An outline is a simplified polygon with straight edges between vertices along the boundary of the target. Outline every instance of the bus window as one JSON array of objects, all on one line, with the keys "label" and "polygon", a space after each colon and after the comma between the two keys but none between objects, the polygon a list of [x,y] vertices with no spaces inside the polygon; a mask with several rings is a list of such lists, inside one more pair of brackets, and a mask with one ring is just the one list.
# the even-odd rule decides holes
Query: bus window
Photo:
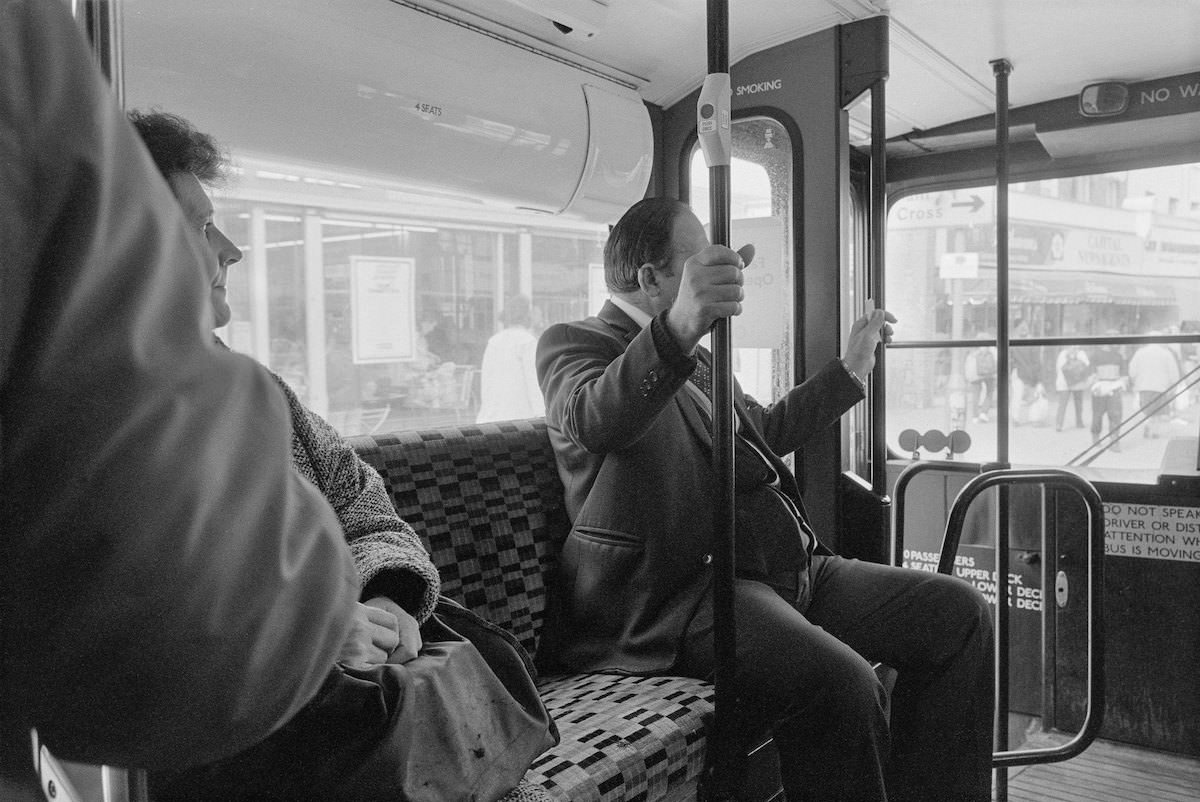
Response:
[{"label": "bus window", "polygon": [[[732,335],[735,376],[745,392],[766,404],[779,398],[792,387],[793,319],[792,291],[793,281],[791,237],[792,154],[790,137],[783,125],[764,116],[734,121],[733,126],[733,157],[731,163],[731,244],[735,249],[746,243],[754,243],[757,255],[745,274],[744,314],[734,319]],[[690,176],[690,204],[702,224],[709,225],[709,175],[702,153],[697,146],[692,153]]]},{"label": "bus window", "polygon": [[[1087,465],[1156,471],[1172,438],[1195,437],[1200,406],[1196,386],[1197,346],[1184,335],[1196,331],[1200,313],[1200,164],[1189,164],[1015,183],[1010,186],[1009,275],[1010,461],[1021,465]],[[997,296],[994,187],[974,187],[912,195],[896,200],[889,214],[887,302],[900,319],[901,341],[888,353],[888,444],[896,451],[901,430],[966,429],[974,443],[963,458],[979,462],[996,459],[996,356]],[[1099,437],[1101,450],[1093,459],[1079,458]],[[1173,336],[1176,341],[1154,343],[1143,338]]]},{"label": "bus window", "polygon": [[[138,8],[124,17],[124,82],[127,107],[178,113],[229,149],[235,174],[214,196],[216,221],[245,254],[229,273],[228,288],[233,320],[217,334],[234,349],[254,357],[284,378],[311,409],[327,418],[344,435],[474,422],[479,411],[482,355],[489,338],[498,331],[507,302],[522,296],[530,301],[528,326],[535,335],[552,323],[582,318],[597,310],[606,296],[601,255],[607,226],[580,216],[550,216],[453,196],[444,190],[401,182],[343,157],[358,150],[378,152],[380,132],[363,125],[359,143],[322,133],[322,119],[337,119],[347,99],[385,79],[352,71],[370,61],[346,60],[344,81],[314,80],[310,112],[294,118],[276,108],[251,115],[238,106],[240,95],[269,96],[280,76],[268,68],[238,71],[238,84],[218,85],[233,65],[262,55],[232,50],[233,44],[192,36],[182,19],[202,11],[177,1]],[[221,5],[229,30],[245,40],[262,22],[263,11],[230,3]],[[338,139],[338,158],[319,164],[286,156],[321,138]],[[250,130],[272,149],[248,149],[230,132]]]}]

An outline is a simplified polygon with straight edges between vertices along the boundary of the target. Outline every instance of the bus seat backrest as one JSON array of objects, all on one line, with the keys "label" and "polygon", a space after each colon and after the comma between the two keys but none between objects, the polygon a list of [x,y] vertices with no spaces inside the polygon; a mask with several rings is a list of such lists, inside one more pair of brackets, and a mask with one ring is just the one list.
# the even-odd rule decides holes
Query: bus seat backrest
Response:
[{"label": "bus seat backrest", "polygon": [[419,533],[442,577],[442,592],[513,633],[535,655],[545,617],[548,581],[557,564],[559,551],[569,529],[563,504],[563,494],[544,420],[534,419],[355,437],[349,440],[362,457],[381,474],[399,515]]}]

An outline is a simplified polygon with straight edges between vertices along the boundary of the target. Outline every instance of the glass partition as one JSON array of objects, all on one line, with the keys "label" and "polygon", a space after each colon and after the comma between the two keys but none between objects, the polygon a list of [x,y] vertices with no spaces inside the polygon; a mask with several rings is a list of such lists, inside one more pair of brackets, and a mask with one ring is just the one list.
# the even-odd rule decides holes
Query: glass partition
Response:
[{"label": "glass partition", "polygon": [[[1009,366],[1010,462],[1024,464],[1159,470],[1170,442],[1196,437],[1200,415],[1197,363],[1200,322],[1200,164],[1182,165],[1012,184],[1010,193]],[[899,318],[897,341],[888,355],[888,440],[894,452],[902,430],[965,430],[973,442],[963,458],[978,462],[996,459],[996,385],[1005,378],[996,374],[997,290],[993,187],[977,187],[910,195],[895,202],[888,217],[887,303]]]},{"label": "glass partition", "polygon": [[[743,390],[765,404],[782,396],[792,387],[793,341],[794,323],[792,245],[792,144],[785,127],[776,121],[762,116],[733,122],[733,156],[731,166],[731,245],[736,249],[749,242],[756,247],[755,258],[745,272],[743,314],[734,319],[731,338],[733,346],[734,373]],[[693,151],[690,174],[690,200],[694,213],[707,226],[709,222],[709,176],[703,156],[698,147]]]}]

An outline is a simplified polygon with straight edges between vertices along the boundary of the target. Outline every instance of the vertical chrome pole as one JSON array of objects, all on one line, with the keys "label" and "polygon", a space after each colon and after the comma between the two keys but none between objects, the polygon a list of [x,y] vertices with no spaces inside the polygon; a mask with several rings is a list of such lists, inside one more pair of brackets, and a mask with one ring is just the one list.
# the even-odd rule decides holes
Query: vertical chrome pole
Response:
[{"label": "vertical chrome pole", "polygon": [[[739,781],[741,758],[733,724],[736,710],[736,634],[733,613],[734,572],[734,426],[731,327],[729,319],[720,319],[711,330],[713,361],[713,458],[717,484],[714,517],[713,567],[715,723],[709,742],[710,753],[709,772],[702,795],[711,800],[734,799]],[[697,103],[697,132],[709,170],[711,236],[713,244],[730,245],[731,92],[728,70],[728,0],[707,0],[708,75]]]},{"label": "vertical chrome pole", "polygon": [[997,462],[1004,464],[1009,462],[1010,363],[1008,351],[1009,333],[1009,249],[1008,158],[1009,136],[1008,113],[1008,78],[1013,66],[1005,59],[991,61],[995,77],[996,108],[995,113],[996,187],[996,260],[997,282],[997,424]]},{"label": "vertical chrome pole", "polygon": [[[1009,266],[1008,153],[1009,138],[1008,117],[1008,77],[1012,71],[1012,64],[1005,59],[991,61],[995,78],[996,106],[995,117],[996,167],[997,363],[997,461],[1006,468],[1009,464],[1009,371],[1008,347],[1009,341]],[[1009,611],[1008,606],[1009,486],[998,487],[997,535],[995,549],[996,624],[995,675],[996,700],[995,745],[1001,751],[1008,750],[1009,666]],[[995,802],[1007,802],[1007,768],[1002,765],[995,768]]]}]

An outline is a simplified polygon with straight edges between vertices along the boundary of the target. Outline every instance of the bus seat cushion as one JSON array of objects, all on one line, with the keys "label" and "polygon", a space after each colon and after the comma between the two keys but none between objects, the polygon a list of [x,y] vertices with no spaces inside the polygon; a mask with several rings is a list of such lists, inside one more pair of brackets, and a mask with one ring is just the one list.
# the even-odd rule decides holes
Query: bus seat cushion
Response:
[{"label": "bus seat cushion", "polygon": [[554,799],[573,802],[608,802],[612,800],[653,800],[676,796],[682,787],[694,788],[703,768],[705,739],[703,734],[713,715],[712,686],[704,681],[678,677],[642,677],[600,674],[574,674],[547,678],[539,686],[543,698],[560,731],[561,743],[536,761],[525,778],[546,788]]}]

